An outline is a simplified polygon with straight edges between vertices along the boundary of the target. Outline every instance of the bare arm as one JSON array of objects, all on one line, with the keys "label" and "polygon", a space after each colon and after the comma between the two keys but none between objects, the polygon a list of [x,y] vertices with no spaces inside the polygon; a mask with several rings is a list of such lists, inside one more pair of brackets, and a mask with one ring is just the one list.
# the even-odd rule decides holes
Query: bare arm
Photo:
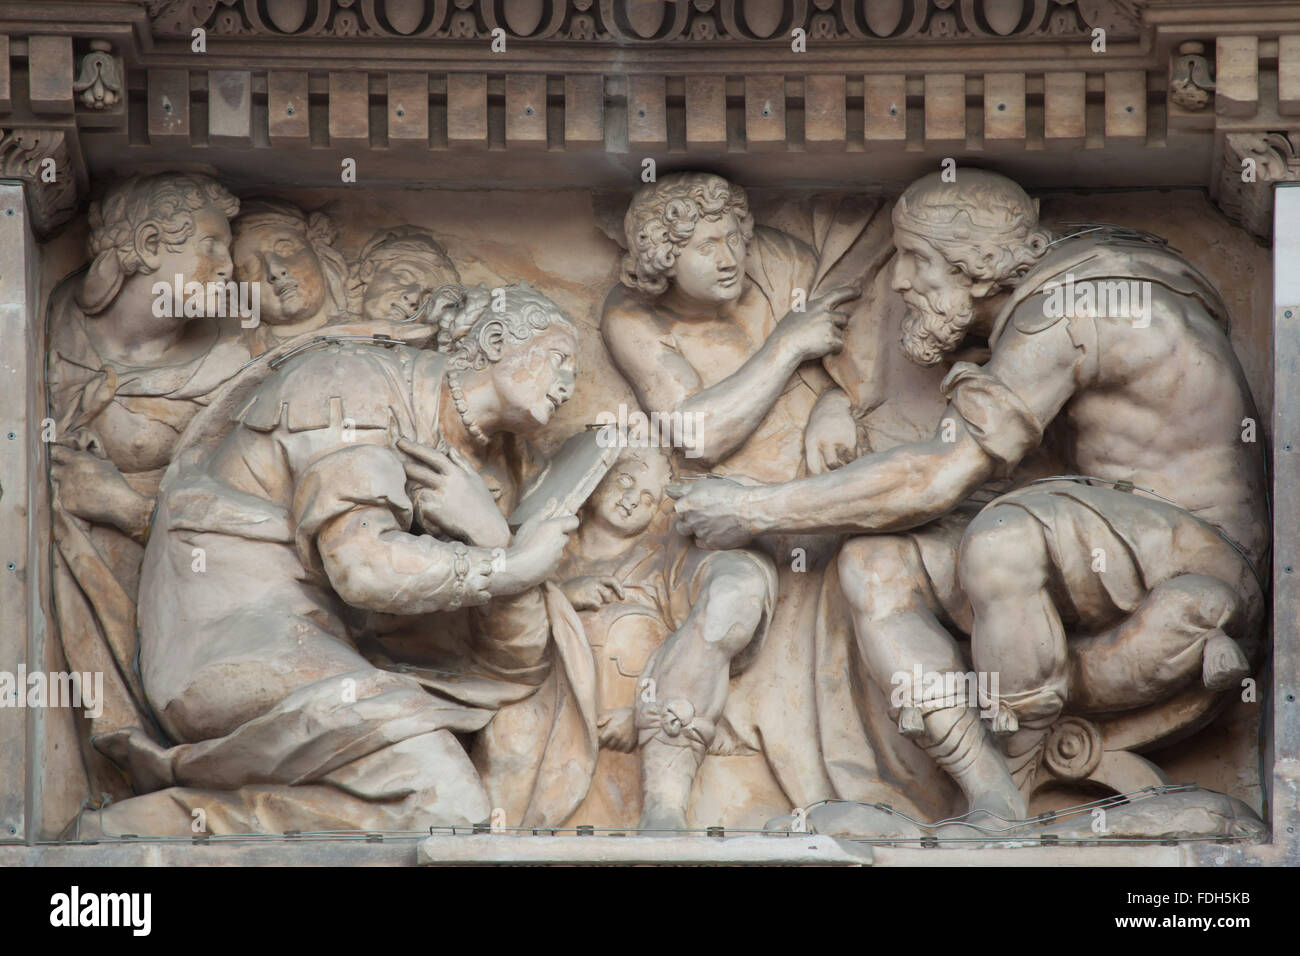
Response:
[{"label": "bare arm", "polygon": [[[681,355],[664,342],[662,332],[641,306],[616,306],[609,311],[602,324],[605,341],[616,365],[630,382],[643,409],[649,412],[692,414],[700,425],[694,429],[696,457],[707,465],[724,460],[746,443],[784,390],[792,373],[805,361],[820,357],[841,344],[842,327],[848,316],[834,311],[837,305],[858,293],[854,289],[837,290],[810,304],[807,312],[786,317],[756,352],[735,373],[704,389],[696,371]],[[673,441],[680,446],[682,437],[674,433]]]},{"label": "bare arm", "polygon": [[996,465],[957,420],[956,441],[947,442],[938,437],[922,443],[901,446],[861,458],[837,470],[780,485],[746,488],[740,501],[749,526],[755,534],[815,531],[848,532],[892,531],[913,527],[951,510],[992,475]]},{"label": "bare arm", "polygon": [[743,446],[783,392],[790,377],[802,361],[773,336],[732,375],[688,398],[676,410],[699,417],[696,431],[699,459],[708,466],[723,460]]},{"label": "bare arm", "polygon": [[[606,341],[613,360],[631,385],[642,408],[648,412],[700,415],[693,433],[700,462],[709,465],[725,459],[745,443],[783,391],[789,379],[803,358],[774,335],[738,370],[713,386],[704,389],[697,373],[685,358],[663,341],[660,333],[647,318],[623,315],[607,326]],[[674,446],[683,446],[682,435],[673,433]],[[681,420],[674,414],[671,420],[675,433]]]},{"label": "bare arm", "polygon": [[[690,488],[677,504],[680,526],[711,547],[729,547],[751,534],[827,531],[871,532],[900,530],[920,525],[952,509],[998,470],[1009,470],[1039,441],[1042,425],[1051,421],[1076,390],[1075,365],[1081,358],[1063,322],[1030,336],[1011,328],[1000,338],[994,359],[983,371],[968,365],[971,381],[957,384],[934,438],[866,456],[834,472],[780,485],[745,488],[728,483],[702,482]],[[959,408],[965,404],[984,430],[976,435]]]}]

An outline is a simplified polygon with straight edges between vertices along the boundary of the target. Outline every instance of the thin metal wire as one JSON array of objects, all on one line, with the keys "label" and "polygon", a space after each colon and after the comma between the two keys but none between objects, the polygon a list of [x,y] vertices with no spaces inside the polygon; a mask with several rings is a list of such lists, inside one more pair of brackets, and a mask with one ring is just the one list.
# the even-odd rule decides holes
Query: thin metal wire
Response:
[{"label": "thin metal wire", "polygon": [[[1126,490],[1139,491],[1169,503],[1216,533],[1220,538],[1237,552],[1250,569],[1260,588],[1262,596],[1267,596],[1270,590],[1265,579],[1243,547],[1215,525],[1199,517],[1173,499],[1160,494],[1151,489],[1125,482],[1085,475],[1062,475],[1035,479],[1026,483],[1025,487],[1042,483],[1062,480],[1084,483],[1098,482],[1119,489],[1122,484]],[[1269,510],[1271,527],[1271,504],[1266,498],[1266,505]]]},{"label": "thin metal wire", "polygon": [[1076,231],[1068,233],[1050,241],[1047,245],[1049,247],[1069,239],[1096,233],[1103,233],[1102,241],[1134,241],[1165,248],[1175,252],[1180,251],[1169,245],[1167,238],[1136,228],[1101,222],[1067,221],[1059,224],[1067,228],[1079,227]]},{"label": "thin metal wire", "polygon": [[[1090,812],[1098,808],[1107,809],[1121,804],[1137,802],[1129,798],[1149,799],[1154,796],[1170,793],[1200,791],[1214,792],[1195,784],[1180,784],[1176,785],[1155,785],[1125,794],[1119,794],[1023,819],[1009,819],[983,810],[973,810],[961,815],[930,823],[918,820],[885,804],[835,799],[819,801],[805,808],[805,812],[821,805],[851,805],[871,807],[901,818],[916,826],[930,830],[952,825],[963,825],[989,833],[1002,833],[1036,823],[1046,823]],[[996,827],[970,822],[970,818],[976,814],[998,820],[1011,825],[1004,827]]]},{"label": "thin metal wire", "polygon": [[[656,828],[574,826],[552,827],[493,827],[483,824],[434,827],[423,830],[340,830],[289,832],[278,834],[196,834],[192,836],[150,836],[123,834],[78,841],[32,841],[31,846],[68,846],[110,844],[238,845],[255,844],[283,846],[294,843],[380,843],[415,842],[433,836],[515,835],[584,837],[597,835],[636,836],[660,835],[717,838],[754,835],[793,840],[817,834],[815,827],[806,831],[732,827]],[[818,801],[802,808],[806,812],[823,805],[852,805],[870,807],[899,817],[927,831],[954,825],[964,825],[989,835],[966,837],[925,835],[910,837],[842,837],[847,841],[872,845],[932,847],[942,844],[989,844],[991,835],[1007,834],[1002,840],[1018,849],[1037,846],[1174,845],[1189,843],[1231,844],[1249,842],[1249,838],[1220,836],[1152,837],[1075,837],[1028,833],[1010,836],[1010,831],[1080,815],[1097,808],[1108,808],[1164,794],[1195,791],[1214,792],[1195,784],[1152,786],[1095,800],[1020,820],[1010,820],[978,810],[932,823],[920,821],[883,803],[833,799]],[[1010,826],[996,827],[971,822],[968,818],[977,813],[1000,820]]]}]

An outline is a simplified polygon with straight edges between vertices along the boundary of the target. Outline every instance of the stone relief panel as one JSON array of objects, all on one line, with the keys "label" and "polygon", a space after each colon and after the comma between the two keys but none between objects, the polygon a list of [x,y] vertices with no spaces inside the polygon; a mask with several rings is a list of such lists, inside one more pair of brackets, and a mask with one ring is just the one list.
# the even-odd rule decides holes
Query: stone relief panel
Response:
[{"label": "stone relief panel", "polygon": [[1114,835],[1257,834],[1256,709],[1240,692],[1264,657],[1269,531],[1264,472],[1267,348],[1251,272],[1268,266],[1266,251],[1201,206],[1102,196],[1031,199],[1006,177],[962,168],[953,184],[927,176],[896,199],[862,194],[755,193],[712,173],[673,173],[624,194],[325,191],[238,198],[207,176],[170,173],[106,184],[84,227],[46,246],[46,271],[57,280],[49,307],[55,607],[68,669],[106,674],[102,715],[66,730],[82,743],[63,771],[89,801],[67,832],[183,835],[294,830],[416,830],[443,825],[643,828],[815,826],[823,831],[912,838],[961,813],[985,835],[1051,809],[1186,779],[1203,788],[1137,799],[1110,812]]}]

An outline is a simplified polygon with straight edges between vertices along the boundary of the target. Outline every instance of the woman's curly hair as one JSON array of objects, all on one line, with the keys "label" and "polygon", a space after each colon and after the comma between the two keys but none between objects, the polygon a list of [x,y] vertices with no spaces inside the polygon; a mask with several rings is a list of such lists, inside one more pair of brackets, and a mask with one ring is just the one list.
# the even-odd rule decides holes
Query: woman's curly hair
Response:
[{"label": "woman's curly hair", "polygon": [[642,187],[634,197],[625,216],[624,225],[628,251],[623,258],[621,279],[625,285],[648,297],[657,297],[668,289],[670,279],[667,275],[701,219],[714,221],[729,213],[735,214],[746,244],[753,239],[754,222],[744,190],[719,175],[702,173],[678,173],[667,175]]},{"label": "woman's curly hair", "polygon": [[[481,284],[464,290],[464,297],[459,307],[444,313],[440,320],[436,341],[437,350],[449,356],[449,366],[454,370],[480,370],[492,363],[486,352],[484,335],[493,323],[500,323],[511,344],[520,345],[553,325],[560,325],[577,336],[577,330],[573,323],[555,303],[524,282],[491,290]],[[492,309],[495,292],[504,300],[504,307],[500,312]]]}]

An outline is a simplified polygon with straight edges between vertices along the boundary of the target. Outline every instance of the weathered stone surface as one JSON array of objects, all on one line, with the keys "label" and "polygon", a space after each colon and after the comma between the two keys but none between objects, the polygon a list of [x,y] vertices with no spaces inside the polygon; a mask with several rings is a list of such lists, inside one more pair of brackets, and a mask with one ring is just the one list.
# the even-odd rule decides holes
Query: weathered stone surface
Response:
[{"label": "weathered stone surface", "polygon": [[433,837],[420,844],[417,861],[422,865],[508,864],[681,865],[760,865],[867,866],[872,864],[871,849],[814,835],[782,837],[752,836],[713,838],[694,836],[672,837],[545,837],[485,835],[469,837]]},{"label": "weathered stone surface", "polygon": [[[586,754],[585,778],[545,777],[547,752],[529,744],[519,704],[447,703],[428,729],[478,730],[472,769],[454,749],[427,746],[444,788],[436,806],[411,793],[407,816],[374,816],[361,778],[350,781],[346,800],[332,788],[336,773],[363,774],[386,758],[380,747],[351,769],[278,762],[302,744],[288,728],[299,709],[346,715],[348,679],[369,699],[387,681],[409,697],[410,716],[436,697],[449,664],[414,653],[420,629],[340,631],[366,653],[330,678],[299,684],[292,667],[278,697],[257,677],[252,699],[228,673],[202,696],[202,710],[181,703],[203,670],[179,659],[172,621],[222,587],[221,622],[254,590],[241,573],[274,590],[277,557],[234,524],[203,525],[204,572],[189,569],[197,517],[183,517],[189,498],[236,480],[216,450],[222,441],[260,442],[284,428],[296,444],[340,430],[338,451],[405,455],[407,485],[381,499],[425,502],[410,534],[436,533],[466,546],[465,581],[451,551],[447,590],[397,598],[348,576],[326,584],[321,599],[379,613],[419,610],[433,626],[459,604],[514,600],[470,579],[496,560],[473,547],[504,547],[506,578],[517,580],[530,561],[489,518],[507,499],[505,475],[481,457],[475,430],[487,428],[471,361],[441,407],[439,429],[461,423],[464,445],[443,451],[412,417],[412,446],[390,446],[381,426],[404,401],[375,392],[349,363],[377,361],[415,369],[419,351],[326,343],[319,337],[378,334],[455,356],[455,342],[490,318],[505,276],[525,276],[543,289],[574,281],[572,253],[586,242],[595,257],[568,300],[575,314],[610,281],[616,247],[586,237],[552,256],[529,229],[582,228],[573,213],[520,219],[507,199],[477,200],[474,225],[430,195],[419,225],[381,226],[399,207],[341,214],[341,232],[319,210],[321,199],[247,201],[234,225],[234,276],[262,288],[260,323],[244,339],[250,354],[270,350],[209,404],[164,487],[144,563],[143,686],[170,739],[151,742],[121,710],[96,750],[129,771],[138,794],[86,819],[82,834],[187,833],[195,810],[212,833],[321,828],[340,819],[362,829],[481,822],[499,809],[505,822],[658,828],[714,825],[759,827],[775,814],[825,798],[878,799],[917,819],[942,819],[962,806],[926,753],[892,727],[853,719],[820,729],[814,715],[887,709],[892,682],[853,691],[838,669],[854,667],[850,612],[864,592],[843,561],[828,575],[835,539],[805,540],[810,567],[786,545],[704,552],[670,530],[669,474],[733,474],[766,484],[817,473],[848,475],[846,461],[925,435],[943,413],[937,374],[896,351],[907,313],[888,286],[891,236],[880,201],[772,196],[755,208],[793,233],[757,224],[745,193],[719,177],[665,175],[635,198],[626,222],[624,280],[605,303],[599,336],[590,324],[575,339],[582,374],[574,406],[536,437],[549,450],[583,423],[603,424],[620,441],[619,406],[701,416],[694,435],[684,420],[659,437],[676,446],[622,455],[590,499],[559,565],[538,564],[532,582],[550,581],[548,640],[566,640],[564,682],[578,709],[542,718],[568,728],[550,739]],[[1063,717],[1043,743],[1041,775],[1016,768],[1025,802],[1061,800],[1034,782],[1066,787],[1088,778],[1122,790],[1160,777],[1155,766],[1133,757],[1125,778],[1116,774],[1128,748],[1158,740],[1199,719],[1203,705],[1178,705],[1145,729]],[[657,222],[695,208],[692,241],[725,249],[663,277],[663,256],[636,236],[657,234]],[[699,317],[734,301],[749,339],[694,341],[675,310]],[[439,486],[455,475],[460,502],[475,484],[464,463],[492,483],[496,506],[440,514]],[[637,330],[648,321],[676,340],[679,369],[668,380]],[[848,741],[843,757],[874,761],[884,752],[905,777],[862,766],[853,777],[817,769]],[[745,368],[768,362],[789,370],[761,377],[802,383],[775,398],[745,385]],[[270,506],[295,500],[298,478],[290,451],[290,471],[257,479]],[[208,656],[226,639],[217,618],[206,631],[189,610],[185,620]],[[316,552],[325,572],[353,567],[347,538]],[[511,236],[490,265],[474,253],[494,227]],[[485,756],[500,747],[527,755],[542,777]],[[452,807],[445,781],[455,765],[465,777],[465,806]],[[311,472],[313,507],[324,507],[324,479]],[[769,430],[779,416],[808,424],[792,433]],[[276,628],[270,611],[255,612],[265,635]],[[714,383],[697,401],[690,376]],[[298,782],[276,797],[277,773]],[[229,717],[214,707],[218,690],[230,700]],[[717,405],[731,387],[747,402]],[[547,780],[548,792],[519,786],[526,779]],[[562,405],[575,391],[565,384],[550,404]],[[958,778],[977,805],[980,785]],[[331,458],[316,448],[303,463]],[[294,521],[311,526],[301,503]],[[738,630],[742,607],[754,620]]]},{"label": "weathered stone surface", "polygon": [[[1123,350],[1100,348],[1110,316],[1047,316],[1035,210],[993,188],[903,226],[885,217],[905,184],[966,149],[1030,187],[1201,185],[1251,234],[1269,236],[1273,184],[1295,178],[1295,14],[1265,0],[1245,27],[1224,4],[1201,4],[1175,22],[1134,4],[946,4],[909,0],[860,15],[832,4],[660,5],[619,17],[589,4],[435,6],[320,4],[231,3],[157,3],[128,26],[117,6],[86,6],[54,27],[0,28],[0,147],[37,230],[50,317],[51,503],[34,489],[5,513],[38,529],[16,567],[52,567],[28,583],[24,653],[33,663],[105,676],[102,713],[34,712],[10,736],[31,752],[0,795],[37,837],[58,833],[83,796],[116,798],[91,827],[189,834],[197,812],[212,833],[439,821],[750,828],[821,800],[879,800],[926,821],[972,807],[1020,815],[1067,809],[1096,794],[1188,779],[1231,796],[1137,804],[1115,812],[1134,840],[1228,835],[1267,842],[1232,860],[1295,853],[1287,753],[1258,771],[1253,751],[1263,694],[1289,694],[1288,678],[1256,691],[1267,567],[1256,450],[1289,420],[1272,416],[1273,373],[1288,362],[1263,285],[1269,254],[1188,193],[1040,194],[1052,251],[1087,282],[1153,286],[1150,315]],[[1164,428],[1143,436],[1137,405],[1088,431],[1089,377],[1114,373],[1112,397],[1155,368],[1141,344],[1169,331],[1170,295],[1212,333],[1213,368],[1235,370],[1211,403],[1155,388]],[[943,438],[947,421],[1005,466],[978,506],[946,501],[941,483],[909,491],[905,505],[845,505],[835,490]],[[652,412],[670,448],[623,449],[535,540],[501,521],[566,440],[594,423],[618,436]],[[1000,706],[980,718],[893,680],[908,668],[1001,676]],[[1068,466],[1032,433],[1055,430],[1044,356],[1064,329],[1074,370]],[[242,196],[243,216],[216,190],[115,187],[114,175],[200,167]],[[1038,549],[1023,525],[1048,538],[1053,591],[1010,595],[995,571]],[[254,317],[186,303],[185,279],[237,282],[260,293]],[[1033,251],[1006,276],[978,236],[1000,220],[1027,222]],[[938,625],[875,619],[920,564]],[[401,534],[430,562],[419,594],[383,576]],[[1030,613],[1000,627],[994,605],[1044,600],[1052,640],[1025,643]],[[948,342],[965,283],[983,340]],[[1224,467],[1178,470],[1178,442],[1225,452]],[[1239,514],[1224,516],[1202,474],[1241,484]],[[555,349],[537,319],[552,310],[572,323],[573,347]],[[821,804],[826,827],[867,826],[856,803]],[[1168,238],[1182,258],[1140,233],[1071,234],[1105,219]],[[1028,482],[1075,471],[1098,472],[1118,488]],[[213,681],[186,648],[249,668]],[[1035,344],[1024,361],[998,360],[1008,327]],[[176,277],[175,315],[159,316],[153,283]],[[812,481],[814,506],[791,510],[783,485]],[[1245,574],[1218,537],[1187,545],[1208,527],[1242,545]],[[922,261],[947,262],[959,277],[928,283]],[[1295,735],[1284,706],[1266,751]],[[60,633],[43,640],[40,605],[56,609]],[[1179,524],[1178,547],[1159,547],[1160,519]],[[1285,613],[1291,580],[1279,565],[1274,600]],[[1278,502],[1289,501],[1285,446],[1279,449]],[[428,376],[425,364],[459,356],[467,366]],[[678,173],[725,162],[727,179]],[[1182,365],[1161,380],[1183,383],[1206,369]],[[91,194],[92,215],[54,234]],[[396,796],[379,786],[390,775],[416,782]],[[1274,807],[1272,838],[1249,813]],[[1123,351],[1133,368],[1087,364]],[[1021,304],[996,322],[999,295]],[[623,191],[591,203],[589,186]]]}]

